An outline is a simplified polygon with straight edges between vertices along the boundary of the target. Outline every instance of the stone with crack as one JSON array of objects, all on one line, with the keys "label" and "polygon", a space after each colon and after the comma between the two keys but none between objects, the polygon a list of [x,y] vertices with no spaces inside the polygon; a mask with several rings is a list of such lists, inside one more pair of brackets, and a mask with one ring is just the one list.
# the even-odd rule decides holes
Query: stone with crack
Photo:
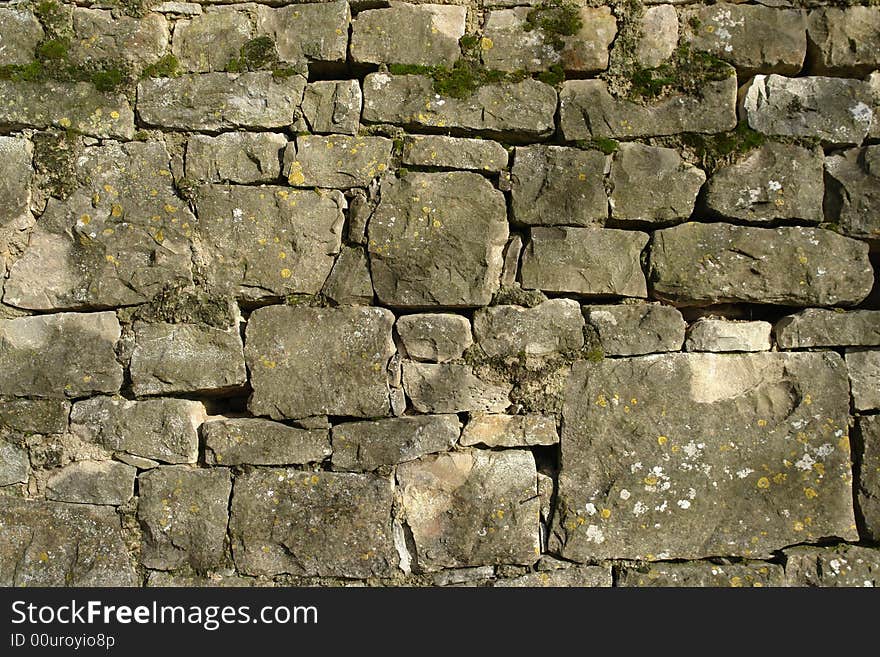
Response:
[{"label": "stone with crack", "polygon": [[280,133],[260,133],[232,132],[215,136],[195,135],[188,139],[186,150],[186,176],[188,180],[215,183],[221,182],[242,183],[275,182],[281,173],[280,156],[288,142],[286,136]]},{"label": "stone with crack", "polygon": [[514,357],[523,354],[530,356],[545,356],[553,353],[577,351],[584,346],[583,328],[584,324],[579,302],[569,299],[550,299],[532,308],[526,308],[510,305],[501,305],[480,309],[474,315],[474,331],[477,345],[488,356]]},{"label": "stone with crack", "polygon": [[587,328],[595,333],[603,356],[631,356],[658,352],[679,351],[682,347],[685,337],[686,324],[679,310],[668,305],[639,303],[620,305],[587,305],[582,308]]},{"label": "stone with crack", "polygon": [[880,311],[868,310],[856,310],[850,311],[810,308],[793,315],[786,316],[779,320],[774,328],[777,343],[781,349],[796,349],[816,347],[851,346],[880,346]]},{"label": "stone with crack", "polygon": [[392,140],[379,136],[315,135],[300,135],[285,148],[283,172],[289,184],[295,187],[319,187],[345,189],[353,187],[367,187],[370,182],[389,168],[392,154]]},{"label": "stone with crack", "polygon": [[117,506],[126,503],[134,495],[134,483],[137,472],[136,468],[117,461],[79,461],[67,465],[51,475],[47,482],[46,495],[47,499],[73,503]]},{"label": "stone with crack", "polygon": [[218,466],[259,465],[288,465],[321,462],[332,454],[327,429],[305,429],[257,418],[210,418],[200,427],[205,446],[205,458],[207,463]]},{"label": "stone with crack", "polygon": [[825,158],[826,185],[825,190],[825,210],[828,221],[837,225],[842,234],[862,239],[880,241],[880,145],[871,145],[861,149],[853,149]]}]

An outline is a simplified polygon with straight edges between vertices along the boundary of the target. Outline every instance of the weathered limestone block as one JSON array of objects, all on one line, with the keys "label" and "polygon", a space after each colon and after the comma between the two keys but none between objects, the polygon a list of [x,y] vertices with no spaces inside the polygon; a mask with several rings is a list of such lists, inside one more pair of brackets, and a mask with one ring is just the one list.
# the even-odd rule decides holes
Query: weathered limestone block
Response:
[{"label": "weathered limestone block", "polygon": [[175,78],[148,78],[138,84],[138,112],[141,119],[147,125],[181,130],[216,131],[240,128],[284,128],[293,124],[304,93],[306,79],[300,75],[278,78],[268,71],[235,74],[221,73],[188,74]]},{"label": "weathered limestone block", "polygon": [[845,356],[848,369],[855,409],[861,411],[880,409],[880,350],[856,350],[848,349]]},{"label": "weathered limestone block", "polygon": [[640,255],[648,241],[648,235],[642,232],[592,228],[533,227],[522,259],[521,274],[523,287],[550,292],[567,292],[588,296],[608,296],[647,297],[645,277],[640,264]]},{"label": "weathered limestone block", "polygon": [[340,252],[344,215],[344,199],[339,191],[321,192],[309,190],[294,190],[284,187],[261,187],[206,185],[199,188],[195,202],[199,216],[198,234],[200,239],[196,246],[196,261],[211,286],[245,299],[254,299],[278,297],[293,293],[318,294],[333,267],[335,255]]},{"label": "weathered limestone block", "polygon": [[186,466],[163,466],[141,474],[138,479],[139,489],[138,519],[143,529],[142,562],[146,567],[170,570],[186,565],[200,571],[223,564],[226,559],[224,545],[229,518],[228,507],[232,485],[230,471],[224,468],[197,469]]},{"label": "weathered limestone block", "polygon": [[875,542],[880,541],[880,415],[871,415],[858,418],[860,455],[856,459],[858,466],[856,481],[856,500],[868,539]]},{"label": "weathered limestone block", "polygon": [[725,80],[705,82],[701,96],[676,95],[645,105],[623,98],[615,98],[610,94],[603,80],[569,80],[564,83],[560,95],[560,129],[565,140],[600,138],[625,138],[672,135],[688,132],[713,133],[731,130],[736,126],[736,106],[737,86],[733,68]]},{"label": "weathered limestone block", "polygon": [[838,587],[880,587],[880,550],[852,545],[840,545],[832,547],[824,548],[800,546],[785,550],[785,573],[788,586]]},{"label": "weathered limestone block", "polygon": [[390,480],[371,474],[306,472],[289,469],[257,469],[236,478],[230,527],[234,559],[239,572],[251,575],[270,575],[289,573],[297,575],[363,578],[373,576],[390,576],[397,563],[393,545],[391,512],[393,499],[393,488]]},{"label": "weathered limestone block", "polygon": [[769,229],[743,227],[726,224],[707,224],[687,223],[676,227],[657,231],[652,242],[649,273],[653,284],[653,293],[678,305],[689,305],[725,302],[746,302],[800,306],[856,305],[867,296],[873,284],[873,275],[866,244],[823,229],[792,227]]},{"label": "weathered limestone block", "polygon": [[240,388],[247,382],[242,342],[237,325],[225,330],[204,325],[190,324],[150,324],[138,322],[134,327],[135,346],[131,356],[130,372],[133,392],[139,396],[185,393],[221,393]]},{"label": "weathered limestone block", "polygon": [[698,22],[698,27],[694,27],[690,39],[691,46],[698,51],[708,52],[733,64],[741,76],[746,77],[759,73],[776,73],[790,75],[798,73],[802,68],[807,51],[806,18],[801,10],[721,2],[716,4],[697,8],[683,13],[686,23],[692,19]]},{"label": "weathered limestone block", "polygon": [[774,75],[756,75],[745,91],[741,108],[751,128],[768,135],[795,137],[817,138],[827,145],[857,145],[864,139],[872,122],[871,95],[867,84],[863,81],[818,76],[795,78]]},{"label": "weathered limestone block", "polygon": [[874,145],[859,149],[851,149],[839,155],[833,155],[825,159],[826,184],[825,205],[828,221],[837,223],[842,233],[855,237],[865,239],[880,240],[880,145]]},{"label": "weathered limestone block", "polygon": [[393,141],[383,137],[335,135],[322,136],[312,135],[299,135],[294,142],[289,143],[284,154],[284,173],[290,185],[297,187],[316,187],[339,188],[366,187],[372,179],[386,171],[390,164]]},{"label": "weathered limestone block", "polygon": [[201,588],[226,588],[245,587],[252,588],[273,586],[275,584],[270,580],[264,580],[231,574],[227,571],[223,572],[213,572],[206,576],[190,575],[177,572],[150,571],[145,586],[150,587]]},{"label": "weathered limestone block", "polygon": [[549,571],[529,573],[515,578],[497,580],[492,586],[497,587],[530,588],[539,587],[570,588],[574,587],[581,588],[612,587],[612,579],[611,568],[604,566],[572,566],[572,567]]},{"label": "weathered limestone block", "polygon": [[[871,100],[871,105],[873,116],[876,117],[880,116],[880,71],[875,71],[866,78],[866,83],[869,89]],[[873,118],[868,134],[868,139],[880,139],[880,119]]]},{"label": "weathered limestone block", "polygon": [[434,91],[431,78],[420,75],[390,75],[386,73],[372,73],[365,78],[363,118],[364,122],[397,124],[413,129],[439,128],[475,132],[512,142],[545,138],[555,131],[556,93],[553,87],[530,78],[516,83],[489,84],[481,87],[468,98],[462,99],[441,96]]},{"label": "weathered limestone block", "polygon": [[647,7],[639,20],[640,29],[640,37],[636,43],[635,58],[642,67],[649,68],[657,67],[673,55],[679,41],[679,26],[678,17],[675,7],[671,4],[661,4],[657,6]]},{"label": "weathered limestone block", "polygon": [[438,364],[405,361],[403,365],[403,383],[405,391],[416,411],[423,413],[455,413],[469,411],[497,413],[504,412],[510,404],[508,397],[511,387],[498,385],[484,381],[475,376],[469,366],[461,364],[442,363]]},{"label": "weathered limestone block", "polygon": [[[609,182],[612,190],[609,199],[612,221],[628,224],[662,224],[688,219],[692,214],[697,195],[706,179],[705,173],[700,169],[683,161],[675,149],[653,147],[635,143],[624,143],[619,145],[612,162]],[[643,184],[646,180],[652,180],[650,187]]]},{"label": "weathered limestone block", "polygon": [[28,451],[24,448],[0,438],[0,486],[6,486],[18,483],[27,483],[30,471],[30,464]]},{"label": "weathered limestone block", "polygon": [[880,53],[876,47],[880,40],[880,11],[877,7],[854,6],[843,8],[821,8],[811,11],[809,15],[807,36],[809,43],[808,56],[811,72],[826,75],[861,77],[880,67]]},{"label": "weathered limestone block", "polygon": [[188,139],[186,150],[186,177],[191,180],[216,183],[221,182],[243,183],[274,182],[280,175],[280,154],[288,143],[285,135],[278,133],[253,133],[231,132],[214,137],[203,135],[194,135]]},{"label": "weathered limestone block", "polygon": [[390,311],[380,308],[351,307],[327,308],[273,306],[253,311],[247,326],[245,354],[254,391],[249,402],[249,408],[254,415],[268,415],[274,419],[307,417],[317,415],[341,415],[357,417],[382,417],[390,414],[387,367],[395,350],[391,334],[395,316]]},{"label": "weathered limestone block", "polygon": [[39,22],[30,10],[14,7],[0,7],[0,60],[6,65],[24,65],[34,60],[36,47],[45,35]]},{"label": "weathered limestone block", "polygon": [[415,135],[405,137],[401,162],[408,165],[492,172],[497,172],[506,168],[508,160],[507,150],[500,144],[490,140],[457,138],[435,135]]},{"label": "weathered limestone block", "polygon": [[533,564],[539,557],[539,502],[536,492],[536,472],[534,458],[529,451],[512,450],[499,452],[476,450],[425,457],[398,467],[397,476],[407,523],[413,536],[419,566],[428,572],[444,568],[504,564]]},{"label": "weathered limestone block", "polygon": [[[0,272],[5,273],[13,262],[26,247],[29,229],[34,225],[34,217],[30,210],[31,196],[33,146],[27,139],[1,136],[0,141],[0,205],[3,209],[0,219]],[[0,56],[2,56],[2,40],[0,40]]]},{"label": "weathered limestone block", "polygon": [[434,586],[441,587],[476,587],[485,585],[495,576],[495,568],[492,566],[479,566],[477,567],[444,569],[432,574],[431,580]]},{"label": "weathered limestone block", "polygon": [[721,564],[701,561],[689,563],[658,563],[624,567],[620,573],[617,586],[629,587],[779,587],[784,585],[784,572],[782,567],[776,564],[757,561]]},{"label": "weathered limestone block", "polygon": [[123,380],[123,368],[116,359],[115,346],[121,334],[121,329],[114,312],[88,314],[65,313],[0,320],[0,395],[54,398],[74,398],[102,392],[110,393],[119,391]]},{"label": "weathered limestone block", "polygon": [[46,495],[47,499],[73,503],[107,505],[120,505],[126,503],[134,495],[134,482],[137,471],[134,467],[115,461],[77,461],[66,466],[50,476],[47,482]]},{"label": "weathered limestone block", "polygon": [[262,35],[267,35],[274,39],[279,61],[288,63],[344,64],[346,57],[349,24],[351,17],[348,3],[344,1],[331,2],[298,4],[276,8],[260,6],[256,9],[257,15],[257,32]]},{"label": "weathered limestone block", "polygon": [[692,352],[746,352],[769,351],[771,347],[771,332],[772,326],[769,322],[759,321],[731,321],[720,319],[700,318],[688,328],[685,349]]},{"label": "weathered limestone block", "polygon": [[168,21],[161,14],[148,12],[138,19],[124,14],[114,16],[111,11],[78,7],[73,9],[72,15],[74,36],[70,43],[68,54],[71,61],[76,64],[98,64],[117,65],[122,60],[139,68],[157,61],[166,53],[169,37]]},{"label": "weathered limestone block", "polygon": [[371,305],[374,295],[367,258],[363,248],[343,247],[322,290],[323,295],[338,305]]},{"label": "weathered limestone block", "polygon": [[16,432],[28,434],[60,434],[66,430],[70,409],[70,403],[62,399],[7,399],[0,401],[0,427]]},{"label": "weathered limestone block", "polygon": [[791,219],[817,224],[823,221],[823,155],[820,149],[809,150],[799,146],[769,142],[732,164],[722,167],[711,176],[706,187],[705,201],[708,209],[722,217],[760,223],[784,219]]},{"label": "weathered limestone block", "polygon": [[491,10],[486,17],[481,45],[483,63],[489,68],[511,72],[523,70],[529,72],[543,71],[560,64],[565,71],[582,72],[597,72],[608,68],[609,48],[617,33],[616,20],[608,7],[582,7],[578,9],[582,28],[572,36],[548,35],[539,25],[530,30],[529,14],[534,10],[529,7],[517,7],[512,9]]},{"label": "weathered limestone block", "polygon": [[719,555],[764,558],[783,546],[831,536],[856,541],[848,433],[849,398],[843,359],[833,353],[764,353],[748,354],[673,354],[575,364],[569,378],[563,415],[562,460],[555,539],[564,558],[581,561],[594,558],[655,559],[693,559]]},{"label": "weathered limestone block", "polygon": [[85,135],[101,138],[131,139],[134,133],[134,115],[131,107],[124,95],[111,92],[99,92],[92,83],[82,82],[73,83],[52,81],[40,82],[0,80],[0,128],[11,129],[30,127],[41,129],[52,127],[64,129],[71,128]]},{"label": "weathered limestone block", "polygon": [[401,316],[397,321],[396,328],[407,357],[417,360],[436,362],[443,362],[459,358],[462,354],[473,342],[470,320],[463,316],[451,314],[430,313]]},{"label": "weathered limestone block", "polygon": [[175,23],[172,45],[172,52],[177,58],[182,69],[186,71],[203,72],[224,70],[231,60],[239,56],[241,47],[249,40],[252,28],[251,22],[247,15],[243,12],[222,8],[218,10],[201,14],[189,20],[182,20]]},{"label": "weathered limestone block", "polygon": [[445,173],[410,173],[402,178],[386,178],[383,182],[380,202],[368,225],[370,263],[374,289],[381,303],[396,307],[422,307],[435,306],[462,307],[487,305],[498,288],[502,264],[502,252],[508,238],[508,229],[504,197],[483,177],[475,173],[449,172]]},{"label": "weathered limestone block", "polygon": [[109,587],[138,585],[138,577],[131,565],[121,530],[119,518],[112,508],[25,500],[6,495],[0,495],[0,571],[0,586],[56,586]]},{"label": "weathered limestone block", "polygon": [[819,309],[806,309],[799,313],[782,318],[775,326],[774,330],[778,346],[782,349],[793,349],[836,346],[880,346],[880,311],[862,310],[846,311]]},{"label": "weathered limestone block", "polygon": [[487,356],[544,356],[554,353],[577,351],[584,346],[584,322],[578,302],[570,299],[550,299],[532,308],[509,305],[493,306],[478,310],[474,316],[474,334],[478,345]]},{"label": "weathered limestone block", "polygon": [[658,352],[679,351],[682,347],[685,337],[686,323],[678,310],[671,306],[656,304],[628,304],[624,305],[605,305],[583,306],[583,313],[586,325],[595,331],[603,356],[631,356]]},{"label": "weathered limestone block", "polygon": [[469,420],[462,433],[460,443],[464,446],[480,445],[491,448],[500,447],[529,447],[539,445],[553,445],[559,442],[555,419],[550,416],[535,414],[525,415],[475,414]]},{"label": "weathered limestone block", "polygon": [[176,196],[169,164],[170,156],[162,142],[132,142],[123,144],[112,142],[106,145],[87,148],[76,162],[76,186],[65,200],[50,198],[45,211],[31,235],[28,248],[11,269],[4,291],[4,302],[17,307],[38,310],[78,308],[107,308],[139,304],[149,300],[169,284],[187,284],[192,278],[192,234],[195,218],[182,200]]},{"label": "weathered limestone block", "polygon": [[183,2],[172,0],[157,3],[151,7],[152,11],[177,16],[193,16],[202,14],[203,10],[201,5],[195,2]]},{"label": "weathered limestone block", "polygon": [[350,50],[353,61],[357,63],[421,65],[425,66],[452,65],[461,55],[459,40],[465,33],[466,7],[461,6],[434,4],[422,4],[416,5],[394,1],[389,8],[371,9],[360,12],[352,23],[352,32]]},{"label": "weathered limestone block", "polygon": [[511,172],[511,192],[513,217],[516,222],[528,225],[573,225],[580,226],[601,225],[608,216],[608,200],[605,192],[604,181],[608,158],[598,151],[552,146],[537,145],[517,148]]},{"label": "weathered limestone block", "polygon": [[288,465],[321,462],[331,454],[328,431],[319,429],[302,429],[267,420],[252,418],[224,418],[209,420],[202,425],[201,431],[205,444],[206,463],[219,466],[254,465]]},{"label": "weathered limestone block", "polygon": [[456,414],[413,416],[385,419],[376,421],[345,423],[334,426],[332,430],[333,451],[332,462],[334,470],[353,471],[370,471],[382,467],[414,460],[425,455],[449,450],[456,444],[461,432],[461,425]]},{"label": "weathered limestone block", "polygon": [[358,80],[344,80],[340,81],[317,81],[307,85],[302,102],[302,114],[312,133],[338,133],[356,135],[359,129],[362,104],[362,94]]},{"label": "weathered limestone block", "polygon": [[198,429],[206,417],[204,406],[199,402],[180,399],[156,399],[141,401],[130,401],[116,397],[99,396],[75,403],[70,418],[72,433],[82,440],[100,445],[110,450],[126,452],[134,455],[167,463],[196,463],[198,456]]}]

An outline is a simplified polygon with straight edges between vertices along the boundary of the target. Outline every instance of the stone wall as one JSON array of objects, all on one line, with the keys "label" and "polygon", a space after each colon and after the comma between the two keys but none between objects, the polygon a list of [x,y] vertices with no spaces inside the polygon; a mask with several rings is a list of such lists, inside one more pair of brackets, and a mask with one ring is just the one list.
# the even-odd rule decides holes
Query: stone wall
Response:
[{"label": "stone wall", "polygon": [[758,3],[477,1],[430,4],[361,0],[311,3],[155,2],[148,0],[0,2],[0,585],[452,585],[539,586],[684,585],[871,585],[880,578],[880,118],[880,10],[875,3],[763,0]]}]

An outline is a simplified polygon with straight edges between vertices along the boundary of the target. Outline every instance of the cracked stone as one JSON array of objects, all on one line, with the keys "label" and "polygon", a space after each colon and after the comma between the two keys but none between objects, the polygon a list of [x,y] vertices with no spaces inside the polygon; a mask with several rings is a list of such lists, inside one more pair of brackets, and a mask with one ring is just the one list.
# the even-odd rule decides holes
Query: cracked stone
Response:
[{"label": "cracked stone", "polygon": [[880,311],[862,310],[847,311],[810,308],[783,318],[777,322],[774,330],[778,346],[783,349],[795,349],[817,347],[848,346],[880,346]]},{"label": "cracked stone", "polygon": [[188,179],[207,182],[224,182],[241,183],[272,182],[278,179],[281,171],[280,156],[288,143],[285,135],[278,133],[244,133],[236,132],[222,134],[215,137],[200,135],[194,135],[188,139],[186,151],[186,175]]},{"label": "cracked stone", "polygon": [[205,444],[206,462],[218,466],[257,465],[287,465],[320,462],[331,455],[329,436],[326,429],[302,429],[263,419],[248,418],[209,419],[202,425],[201,431]]},{"label": "cracked stone", "polygon": [[625,305],[609,305],[583,306],[583,313],[586,325],[595,331],[603,356],[629,356],[681,350],[685,337],[686,323],[678,310],[670,306],[657,304],[627,304]]},{"label": "cracked stone", "polygon": [[114,461],[78,461],[62,468],[48,478],[46,493],[47,499],[65,502],[102,505],[124,505],[134,495],[134,482],[137,471],[135,467]]},{"label": "cracked stone", "polygon": [[759,321],[729,321],[720,319],[700,318],[688,328],[685,350],[693,352],[746,352],[769,351],[771,347],[771,332],[772,326],[769,322]]},{"label": "cracked stone", "polygon": [[406,356],[415,360],[435,362],[444,362],[459,358],[462,354],[473,342],[471,326],[468,319],[459,315],[435,313],[404,315],[397,320],[396,329],[404,348]]},{"label": "cracked stone", "polygon": [[509,305],[501,305],[480,309],[474,315],[474,333],[477,345],[488,356],[544,356],[554,353],[576,351],[584,346],[583,323],[579,302],[569,299],[550,299],[532,308]]}]

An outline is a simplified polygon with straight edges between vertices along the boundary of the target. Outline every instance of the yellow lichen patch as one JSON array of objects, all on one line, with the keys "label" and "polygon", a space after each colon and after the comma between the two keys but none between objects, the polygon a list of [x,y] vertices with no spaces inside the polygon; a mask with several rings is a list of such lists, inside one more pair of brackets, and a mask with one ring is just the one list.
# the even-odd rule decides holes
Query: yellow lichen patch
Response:
[{"label": "yellow lichen patch", "polygon": [[804,487],[804,494],[807,499],[813,499],[819,496],[817,492],[814,488],[810,487],[806,487],[805,489]]},{"label": "yellow lichen patch", "polygon": [[659,479],[655,476],[653,475],[649,475],[643,479],[644,483],[649,486],[653,486],[657,484]]},{"label": "yellow lichen patch", "polygon": [[612,514],[611,510],[607,508],[603,508],[600,512],[600,516],[604,519],[609,519]]},{"label": "yellow lichen patch", "polygon": [[276,366],[276,362],[265,357],[266,356],[261,356],[259,360],[261,365],[269,369],[274,369]]},{"label": "yellow lichen patch", "polygon": [[170,204],[165,204],[164,209],[165,212],[169,214],[173,214],[177,212],[178,211],[177,207]]},{"label": "yellow lichen patch", "polygon": [[291,270],[287,268],[283,268],[280,272],[280,276],[285,279],[291,278],[292,274]]},{"label": "yellow lichen patch", "polygon": [[111,216],[118,218],[123,216],[124,212],[123,207],[119,204],[113,204],[111,208]]},{"label": "yellow lichen patch", "polygon": [[738,576],[733,576],[735,577],[730,578],[729,583],[731,587],[738,588],[743,586],[743,582],[742,578]]},{"label": "yellow lichen patch", "polygon": [[657,441],[660,446],[662,446],[666,445],[668,441],[668,437],[663,435],[657,437]]},{"label": "yellow lichen patch", "polygon": [[58,122],[62,127],[66,128],[70,128],[72,124],[71,120],[69,118],[65,117],[61,117]]},{"label": "yellow lichen patch", "polygon": [[49,557],[48,553],[44,551],[39,554],[39,561],[44,563],[49,561]]},{"label": "yellow lichen patch", "polygon": [[803,522],[799,521],[795,521],[792,526],[794,530],[799,532],[804,530],[804,526]]},{"label": "yellow lichen patch", "polygon": [[762,489],[768,489],[770,486],[770,480],[766,477],[760,477],[756,483],[757,488]]},{"label": "yellow lichen patch", "polygon": [[773,477],[773,482],[777,484],[781,484],[785,482],[787,478],[787,474],[783,473],[779,472],[781,473],[776,473]]},{"label": "yellow lichen patch", "polygon": [[603,408],[607,407],[608,403],[604,395],[603,394],[599,394],[596,399],[595,404]]},{"label": "yellow lichen patch", "polygon": [[757,419],[757,425],[760,427],[766,427],[768,423],[767,424],[767,420],[763,419],[759,419],[758,421]]},{"label": "yellow lichen patch", "polygon": [[482,50],[487,51],[493,48],[494,44],[491,38],[486,37],[482,37],[480,41],[480,46]]}]

